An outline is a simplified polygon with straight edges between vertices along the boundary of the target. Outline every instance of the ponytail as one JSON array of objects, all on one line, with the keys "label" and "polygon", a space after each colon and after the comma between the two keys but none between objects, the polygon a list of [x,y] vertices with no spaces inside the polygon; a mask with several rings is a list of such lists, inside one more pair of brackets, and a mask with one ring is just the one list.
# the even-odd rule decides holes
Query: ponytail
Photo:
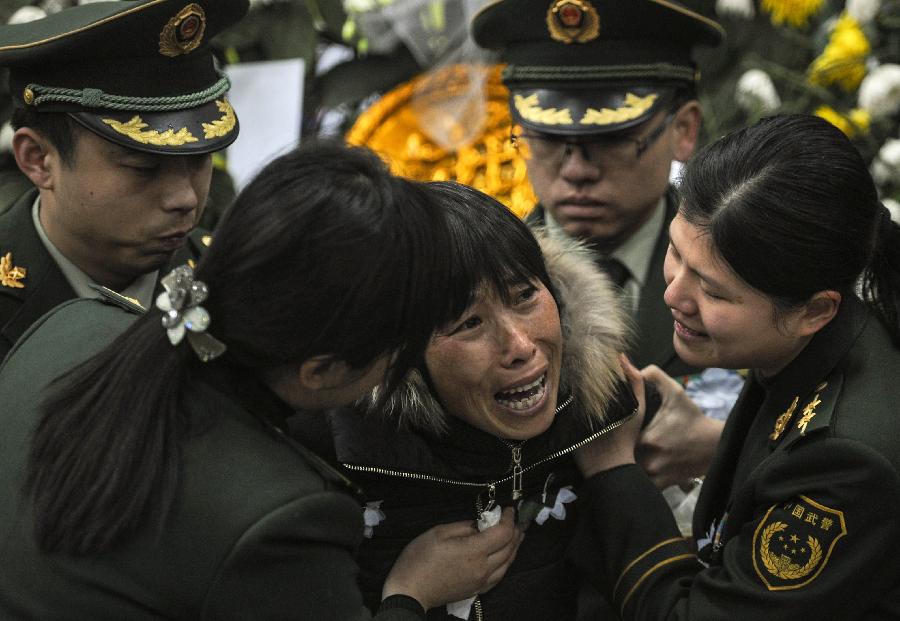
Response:
[{"label": "ponytail", "polygon": [[178,481],[180,442],[189,425],[178,406],[182,384],[186,379],[193,354],[186,342],[173,348],[162,327],[160,313],[154,309],[137,320],[129,329],[93,358],[56,380],[46,401],[42,405],[42,415],[34,433],[27,465],[25,491],[33,502],[35,537],[40,549],[49,553],[87,554],[107,551],[150,520],[161,525],[172,506]]},{"label": "ponytail", "polygon": [[864,274],[862,284],[862,296],[872,310],[881,320],[889,332],[896,347],[900,347],[900,225],[892,221],[889,210],[882,206],[876,220],[876,238],[873,254]]}]

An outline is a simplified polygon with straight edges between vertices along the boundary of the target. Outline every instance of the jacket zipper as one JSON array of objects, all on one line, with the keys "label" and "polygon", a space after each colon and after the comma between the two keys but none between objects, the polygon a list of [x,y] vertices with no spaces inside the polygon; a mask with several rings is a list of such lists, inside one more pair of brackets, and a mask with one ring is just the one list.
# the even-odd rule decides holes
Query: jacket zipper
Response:
[{"label": "jacket zipper", "polygon": [[526,440],[515,443],[499,438],[497,439],[511,451],[512,473],[512,491],[511,496],[514,501],[519,500],[523,495],[523,468],[521,464],[522,450]]},{"label": "jacket zipper", "polygon": [[[630,415],[618,420],[578,442],[566,448],[555,452],[527,466],[521,468],[521,472],[515,472],[511,475],[492,482],[482,482],[462,481],[420,473],[406,472],[371,466],[365,466],[343,463],[341,465],[349,470],[432,482],[469,487],[488,488],[495,488],[499,485],[513,480],[517,475],[521,478],[524,473],[538,466],[572,452],[587,444],[602,435],[616,429],[630,420],[637,413],[637,409]],[[556,414],[573,402],[574,397],[570,396],[566,401],[557,407]]]},{"label": "jacket zipper", "polygon": [[[637,412],[636,408],[632,414],[613,423],[573,445],[549,455],[526,467],[521,467],[521,448],[525,441],[515,444],[500,440],[512,450],[513,470],[512,475],[498,480],[492,483],[480,483],[465,481],[459,481],[425,474],[404,472],[369,466],[361,466],[345,463],[341,463],[345,468],[355,471],[385,475],[469,487],[487,488],[489,501],[487,507],[482,506],[480,494],[476,495],[475,502],[476,516],[480,516],[483,511],[493,508],[496,486],[502,483],[512,480],[513,484],[513,500],[521,497],[524,472],[574,451],[606,433],[616,429],[632,418]],[[485,621],[480,596],[476,595],[472,605],[475,612],[475,621]],[[570,396],[555,409],[557,414],[572,403],[574,397]]]}]

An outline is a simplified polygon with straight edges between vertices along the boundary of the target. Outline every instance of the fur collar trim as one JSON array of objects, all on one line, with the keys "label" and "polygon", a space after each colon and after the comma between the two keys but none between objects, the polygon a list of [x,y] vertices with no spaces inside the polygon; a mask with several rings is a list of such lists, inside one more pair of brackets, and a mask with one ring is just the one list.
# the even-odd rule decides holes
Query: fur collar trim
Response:
[{"label": "fur collar trim", "polygon": [[[624,350],[630,330],[629,320],[617,298],[614,287],[597,266],[592,251],[582,243],[563,236],[550,235],[542,227],[534,231],[542,249],[551,280],[555,288],[560,312],[563,340],[560,403],[570,394],[574,396],[573,411],[577,412],[591,428],[599,428],[605,422],[608,409],[615,399],[619,383],[617,354]],[[402,427],[440,433],[446,430],[445,419],[447,415],[418,371],[412,371],[388,403],[385,413]]]}]

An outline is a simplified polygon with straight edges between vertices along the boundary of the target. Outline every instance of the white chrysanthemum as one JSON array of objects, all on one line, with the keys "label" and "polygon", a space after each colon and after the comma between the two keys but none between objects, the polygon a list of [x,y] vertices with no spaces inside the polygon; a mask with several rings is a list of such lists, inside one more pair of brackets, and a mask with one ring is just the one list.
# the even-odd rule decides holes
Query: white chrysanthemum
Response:
[{"label": "white chrysanthemum", "polygon": [[738,17],[748,19],[752,19],[755,15],[755,8],[753,0],[717,0],[716,5],[716,14],[723,17]]},{"label": "white chrysanthemum", "polygon": [[348,12],[359,12],[359,13],[371,11],[377,8],[379,3],[375,0],[344,0],[344,9]]},{"label": "white chrysanthemum", "polygon": [[877,156],[872,163],[871,171],[876,184],[881,185],[891,182],[895,183],[900,182],[900,139],[888,139],[881,148]]},{"label": "white chrysanthemum", "polygon": [[758,69],[752,69],[745,72],[738,81],[736,88],[735,99],[739,106],[749,112],[775,112],[781,105],[781,100],[770,77],[765,71]]},{"label": "white chrysanthemum", "polygon": [[861,25],[868,24],[874,19],[881,7],[881,0],[847,0],[845,7],[846,12]]},{"label": "white chrysanthemum", "polygon": [[36,6],[32,6],[24,6],[15,11],[8,20],[7,24],[21,24],[31,22],[46,17],[47,13],[42,9]]},{"label": "white chrysanthemum", "polygon": [[900,202],[890,198],[886,198],[881,201],[889,211],[891,215],[891,218],[895,223],[900,224]]},{"label": "white chrysanthemum", "polygon": [[875,118],[883,118],[895,114],[900,108],[900,65],[894,64],[882,64],[864,78],[860,86],[858,96],[858,107],[865,109]]}]

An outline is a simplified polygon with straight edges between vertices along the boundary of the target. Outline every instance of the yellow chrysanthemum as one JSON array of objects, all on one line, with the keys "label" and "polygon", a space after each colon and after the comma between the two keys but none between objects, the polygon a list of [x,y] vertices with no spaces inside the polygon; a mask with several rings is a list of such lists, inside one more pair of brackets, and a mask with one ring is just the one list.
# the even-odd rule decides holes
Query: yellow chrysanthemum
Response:
[{"label": "yellow chrysanthemum", "polygon": [[772,23],[778,25],[785,23],[795,27],[802,27],[806,25],[810,17],[821,9],[824,0],[762,0],[761,5],[762,9],[770,14]]},{"label": "yellow chrysanthemum", "polygon": [[836,84],[848,92],[853,92],[858,88],[866,74],[866,58],[872,49],[869,42],[856,20],[844,13],[837,22],[832,32],[828,43],[820,56],[813,61],[809,71],[809,79],[812,84],[824,86]]},{"label": "yellow chrysanthemum", "polygon": [[816,109],[814,114],[824,119],[839,129],[850,138],[854,137],[855,133],[855,129],[853,123],[846,117],[842,115],[831,107],[823,105]]},{"label": "yellow chrysanthemum", "polygon": [[855,128],[857,128],[862,134],[868,134],[871,126],[871,115],[869,111],[861,108],[855,108],[849,112],[849,118]]}]

